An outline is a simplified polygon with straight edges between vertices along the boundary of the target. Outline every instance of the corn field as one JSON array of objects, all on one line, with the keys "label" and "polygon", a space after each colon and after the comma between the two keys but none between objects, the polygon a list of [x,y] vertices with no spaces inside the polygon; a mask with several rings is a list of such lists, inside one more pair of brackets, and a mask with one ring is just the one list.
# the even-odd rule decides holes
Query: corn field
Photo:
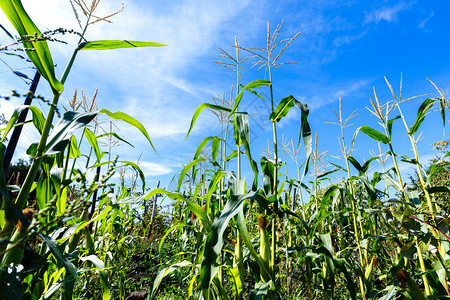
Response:
[{"label": "corn field", "polygon": [[[436,91],[435,95],[402,99],[402,81],[398,90],[386,78],[386,87],[392,95],[387,99],[381,99],[375,90],[367,105],[372,116],[380,125],[376,128],[364,125],[354,112],[345,117],[340,99],[335,120],[327,120],[339,128],[338,144],[341,151],[340,164],[333,164],[332,169],[324,167],[325,154],[319,151],[317,134],[310,124],[311,113],[307,103],[289,95],[274,95],[273,73],[290,67],[281,59],[287,47],[294,47],[300,33],[282,40],[281,24],[273,30],[267,22],[267,44],[262,47],[243,47],[238,37],[229,52],[220,48],[218,64],[237,75],[228,101],[223,97],[197,107],[186,131],[186,140],[191,136],[200,115],[213,113],[217,118],[218,133],[201,141],[192,157],[174,177],[176,187],[172,190],[146,187],[144,173],[136,162],[122,160],[112,154],[112,142],[131,143],[113,131],[101,129],[99,118],[124,121],[144,137],[150,152],[155,148],[147,130],[140,121],[124,112],[98,108],[95,100],[76,93],[68,106],[60,103],[60,97],[76,59],[84,52],[123,48],[156,47],[148,51],[159,51],[166,45],[154,42],[119,40],[85,40],[86,31],[97,22],[106,21],[117,13],[101,17],[94,13],[100,1],[73,1],[73,9],[83,30],[79,33],[62,29],[41,33],[18,0],[1,0],[0,6],[20,36],[0,47],[0,52],[16,53],[17,48],[22,49],[36,69],[35,84],[42,77],[51,87],[53,99],[47,100],[35,94],[14,92],[0,100],[12,97],[29,99],[2,122],[0,134],[0,163],[4,166],[0,176],[1,207],[0,214],[0,294],[2,299],[361,299],[450,299],[448,266],[450,261],[448,144],[445,140],[434,145],[443,154],[430,164],[422,158],[417,146],[421,133],[421,125],[429,118],[441,118],[444,130],[447,126],[445,116],[450,107],[447,94],[430,80]],[[263,153],[252,144],[252,117],[244,108],[251,97],[270,104],[270,112],[264,117],[271,125],[268,149]],[[57,34],[76,34],[79,38],[61,78],[57,78],[48,44],[56,41]],[[25,126],[37,128],[40,136],[39,143],[29,145],[30,164],[21,165],[26,173],[15,171],[11,159],[20,130]],[[353,156],[355,144],[362,135],[378,143],[377,152],[363,162]],[[295,111],[297,116],[298,135],[291,137],[279,136],[279,122]],[[399,153],[393,135],[394,128],[404,131],[413,152]],[[264,78],[242,83],[241,72],[246,65],[264,70]],[[400,161],[415,166],[416,178],[408,178],[399,168]],[[402,110],[407,100],[416,105],[415,119],[407,118]],[[46,103],[49,111],[44,111],[31,104],[31,100]],[[132,169],[132,180],[127,182],[123,173]],[[166,208],[157,204],[162,199],[170,199]],[[75,168],[75,162],[85,165],[84,169]],[[248,170],[253,176],[243,177]],[[27,111],[32,116],[26,121]]]}]

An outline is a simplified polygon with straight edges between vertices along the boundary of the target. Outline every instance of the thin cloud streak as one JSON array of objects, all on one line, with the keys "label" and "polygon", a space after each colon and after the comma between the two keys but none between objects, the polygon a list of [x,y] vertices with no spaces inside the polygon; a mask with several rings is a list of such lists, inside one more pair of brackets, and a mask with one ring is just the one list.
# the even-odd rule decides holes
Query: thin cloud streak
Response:
[{"label": "thin cloud streak", "polygon": [[391,7],[383,7],[371,12],[367,14],[363,23],[363,25],[371,23],[375,23],[377,24],[381,21],[392,22],[397,20],[399,14],[404,10],[409,8],[410,6],[411,5],[405,2],[401,2]]}]

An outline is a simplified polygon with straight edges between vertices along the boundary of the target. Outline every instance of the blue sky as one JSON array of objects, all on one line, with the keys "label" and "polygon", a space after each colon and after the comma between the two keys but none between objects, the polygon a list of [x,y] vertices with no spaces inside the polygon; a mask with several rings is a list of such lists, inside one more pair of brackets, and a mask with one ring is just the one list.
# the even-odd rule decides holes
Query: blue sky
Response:
[{"label": "blue sky", "polygon": [[[375,87],[382,103],[392,98],[384,79],[385,75],[398,93],[401,73],[403,73],[403,98],[426,93],[430,97],[438,97],[437,91],[426,79],[431,78],[437,85],[445,90],[449,87],[450,71],[449,41],[448,1],[241,1],[224,1],[183,0],[179,1],[126,1],[124,11],[113,18],[113,24],[99,23],[89,28],[86,39],[122,39],[151,41],[165,43],[168,47],[80,53],[66,84],[61,103],[66,104],[76,88],[90,97],[98,87],[99,107],[114,111],[121,110],[140,120],[148,130],[159,154],[154,153],[141,135],[123,124],[117,123],[120,128],[117,132],[133,144],[135,149],[124,145],[113,149],[122,159],[137,160],[139,156],[150,187],[159,179],[166,187],[174,174],[191,159],[197,146],[204,137],[220,133],[215,116],[206,111],[202,113],[191,136],[185,141],[191,118],[197,106],[222,93],[229,95],[231,85],[235,84],[235,73],[214,63],[220,47],[232,54],[235,35],[240,37],[242,46],[264,47],[266,42],[266,21],[270,22],[272,31],[284,20],[279,38],[288,38],[300,31],[300,35],[283,54],[281,61],[297,61],[296,65],[285,65],[275,70],[273,78],[274,93],[277,101],[291,94],[308,104],[311,110],[309,118],[314,136],[318,132],[320,153],[328,150],[326,160],[343,165],[337,158],[339,127],[325,123],[336,120],[332,109],[338,109],[338,101],[341,96],[344,117],[356,109],[358,116],[351,121],[355,125],[345,130],[349,141],[357,127],[364,125],[372,126],[381,131],[376,119],[366,109]],[[22,2],[41,31],[60,27],[78,29],[69,1],[50,0],[42,2],[28,0]],[[253,154],[258,161],[272,134],[268,118],[268,104],[247,95],[243,100],[241,109],[247,109],[253,116],[250,121]],[[443,138],[441,122],[436,111],[423,122],[424,136],[418,147],[425,160],[434,156],[430,143]],[[23,80],[13,75],[7,65],[0,61],[0,95],[8,94],[12,90],[25,91],[29,88]],[[74,46],[74,38],[67,37],[68,45],[52,44],[51,48],[57,68],[57,74],[61,74]],[[293,111],[280,124],[279,136],[298,139],[299,112]],[[396,137],[394,147],[403,154],[413,156],[403,125],[399,122],[393,127]],[[361,161],[370,157],[369,149],[377,149],[377,144],[360,134],[353,155]],[[34,72],[25,62],[1,55],[2,59],[11,67],[32,77]],[[264,71],[253,69],[247,64],[242,75],[242,83],[264,78]],[[423,97],[406,103],[403,110],[412,124]],[[120,8],[119,2],[104,0],[99,7],[98,15],[106,15]],[[23,151],[28,144],[37,139],[36,133],[31,129],[26,131],[19,150]],[[0,111],[8,116],[18,102],[0,100]],[[46,84],[41,84],[37,92],[50,100],[51,94]],[[5,19],[0,13],[0,23],[14,32]],[[0,44],[9,43],[6,35],[0,33]],[[288,159],[291,174],[295,174],[294,164]],[[260,89],[261,93],[267,95],[269,90]],[[248,167],[244,173],[251,178]],[[299,156],[301,162],[304,157],[303,151]],[[35,104],[45,109],[46,104]]]}]

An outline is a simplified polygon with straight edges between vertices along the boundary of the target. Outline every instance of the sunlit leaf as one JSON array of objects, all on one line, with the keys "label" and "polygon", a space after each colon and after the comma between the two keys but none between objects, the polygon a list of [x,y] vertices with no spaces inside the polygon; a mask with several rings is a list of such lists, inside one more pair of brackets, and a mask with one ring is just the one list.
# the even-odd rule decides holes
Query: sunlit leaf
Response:
[{"label": "sunlit leaf", "polygon": [[420,127],[427,113],[431,108],[433,105],[436,99],[433,99],[427,98],[421,105],[418,110],[415,123],[411,126],[410,130],[408,133],[410,136],[416,133]]},{"label": "sunlit leaf", "polygon": [[380,132],[370,127],[366,126],[363,126],[359,128],[359,130],[367,135],[373,139],[374,139],[379,142],[386,144],[390,144],[390,140],[387,136]]},{"label": "sunlit leaf", "polygon": [[37,27],[30,18],[22,5],[21,0],[0,0],[0,6],[21,37],[28,56],[41,74],[49,83],[55,93],[61,93],[65,87],[56,79],[55,74],[54,65],[51,54],[46,41]]},{"label": "sunlit leaf", "polygon": [[127,114],[120,111],[116,112],[110,112],[110,111],[106,109],[102,109],[101,108],[100,113],[105,113],[110,117],[116,120],[122,120],[138,129],[146,138],[149,142],[155,152],[156,152],[156,150],[152,143],[152,142],[146,129],[145,128],[139,121],[132,117]]},{"label": "sunlit leaf", "polygon": [[229,108],[213,104],[207,103],[202,103],[196,110],[192,118],[188,132],[186,136],[186,140],[190,134],[200,113],[206,108],[213,109],[213,110],[230,112],[231,110]]},{"label": "sunlit leaf", "polygon": [[135,41],[121,40],[99,40],[86,42],[81,43],[78,47],[79,50],[105,50],[125,48],[148,47],[155,47],[168,46],[160,43],[152,42]]},{"label": "sunlit leaf", "polygon": [[45,155],[51,155],[65,150],[66,146],[74,131],[77,129],[87,125],[89,123],[97,116],[96,112],[92,113],[88,112],[82,113],[71,111],[67,111],[69,112],[64,113],[62,117],[55,126],[49,138],[46,146]]}]

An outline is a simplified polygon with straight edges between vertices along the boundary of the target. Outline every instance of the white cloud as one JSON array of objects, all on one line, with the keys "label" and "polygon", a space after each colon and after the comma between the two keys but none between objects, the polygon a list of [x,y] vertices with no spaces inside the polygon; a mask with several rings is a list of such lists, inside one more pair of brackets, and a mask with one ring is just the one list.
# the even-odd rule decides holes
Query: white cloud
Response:
[{"label": "white cloud", "polygon": [[367,34],[368,30],[367,28],[366,30],[357,35],[348,35],[340,36],[336,38],[333,40],[333,44],[337,47],[344,45],[347,45],[353,42],[362,38]]},{"label": "white cloud", "polygon": [[427,22],[434,16],[434,12],[431,12],[430,15],[420,22],[418,26],[419,29],[424,29]]},{"label": "white cloud", "polygon": [[326,88],[322,88],[320,95],[314,92],[316,90],[313,86],[312,91],[315,93],[310,97],[306,96],[303,98],[308,99],[308,105],[311,110],[315,110],[325,105],[338,101],[339,97],[345,99],[346,97],[358,95],[360,91],[365,89],[369,83],[369,80],[361,80],[363,79],[349,82],[342,83],[337,86],[331,86]]},{"label": "white cloud", "polygon": [[152,162],[145,161],[142,161],[138,162],[138,165],[141,169],[144,172],[145,176],[152,176],[165,175],[170,173],[173,171],[172,169],[160,164]]},{"label": "white cloud", "polygon": [[380,21],[384,21],[391,22],[397,20],[398,14],[402,11],[406,9],[410,6],[409,4],[404,2],[401,2],[391,7],[383,7],[371,12],[367,14],[363,23],[363,24],[374,23],[379,23]]}]

